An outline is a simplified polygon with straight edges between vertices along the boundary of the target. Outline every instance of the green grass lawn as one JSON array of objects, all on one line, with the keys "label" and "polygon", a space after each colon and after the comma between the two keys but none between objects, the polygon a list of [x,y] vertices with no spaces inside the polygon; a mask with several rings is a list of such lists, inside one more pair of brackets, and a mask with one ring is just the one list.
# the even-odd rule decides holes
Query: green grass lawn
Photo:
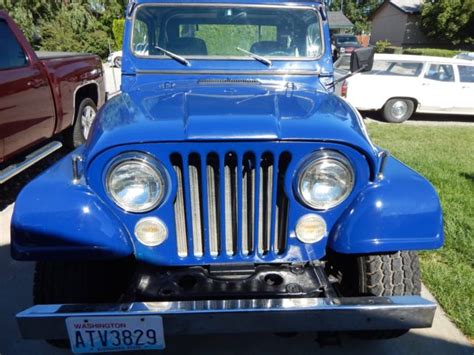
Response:
[{"label": "green grass lawn", "polygon": [[435,187],[440,197],[444,213],[445,243],[444,247],[438,251],[421,253],[422,277],[425,284],[434,295],[445,311],[467,336],[474,339],[474,127],[419,126],[369,123],[367,128],[374,143],[390,151],[393,155],[425,176]]}]

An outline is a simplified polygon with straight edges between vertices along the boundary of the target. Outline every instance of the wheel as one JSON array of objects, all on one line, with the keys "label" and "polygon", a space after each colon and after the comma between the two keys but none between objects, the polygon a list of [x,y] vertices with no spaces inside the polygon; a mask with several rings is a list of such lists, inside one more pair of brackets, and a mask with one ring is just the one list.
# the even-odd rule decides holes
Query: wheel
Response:
[{"label": "wheel", "polygon": [[[353,297],[356,296],[392,296],[419,295],[421,291],[420,269],[418,257],[415,252],[410,252],[405,251],[389,254],[353,256],[339,254],[330,256],[328,272],[336,276],[340,280],[339,289],[343,296]],[[357,337],[367,339],[388,339],[398,337],[406,333],[410,329],[402,329],[398,330],[360,331],[350,333]]]},{"label": "wheel", "polygon": [[[33,290],[33,304],[96,303],[113,303],[118,301],[120,297],[126,290],[132,276],[133,268],[130,261],[118,260],[120,261],[66,262],[37,262],[35,268]],[[69,341],[55,339],[53,340],[47,340],[51,345],[62,348],[69,347]]]},{"label": "wheel", "polygon": [[396,99],[391,99],[387,101],[383,108],[383,116],[387,122],[396,123],[401,123],[409,119],[413,114],[415,110],[415,105],[413,101],[409,99],[404,99],[398,98]]},{"label": "wheel", "polygon": [[76,148],[85,142],[89,134],[92,124],[97,112],[97,108],[95,102],[90,98],[84,98],[79,105],[76,110],[75,120],[74,124],[72,128],[68,133],[66,137],[66,144],[72,148]]},{"label": "wheel", "polygon": [[115,58],[114,61],[114,67],[121,68],[122,57],[119,56]]}]

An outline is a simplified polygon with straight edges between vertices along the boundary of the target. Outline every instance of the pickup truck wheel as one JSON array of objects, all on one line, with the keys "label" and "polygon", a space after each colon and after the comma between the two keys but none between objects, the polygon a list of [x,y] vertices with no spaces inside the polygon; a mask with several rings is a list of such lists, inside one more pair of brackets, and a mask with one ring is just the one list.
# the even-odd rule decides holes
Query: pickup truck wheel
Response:
[{"label": "pickup truck wheel", "polygon": [[[414,252],[403,251],[390,254],[367,255],[355,256],[337,254],[330,259],[330,263],[334,268],[331,273],[336,269],[340,279],[340,292],[345,296],[392,296],[419,295],[421,291],[420,268],[417,254]],[[366,339],[388,339],[398,337],[409,331],[409,329],[402,329],[398,330],[364,331],[351,332],[351,334],[356,337]]]},{"label": "pickup truck wheel", "polygon": [[75,148],[79,146],[85,142],[89,134],[91,126],[95,117],[97,112],[97,108],[95,102],[90,98],[84,98],[81,102],[77,108],[75,118],[75,122],[71,132],[66,138],[66,144],[71,147]]},{"label": "pickup truck wheel", "polygon": [[[126,291],[129,281],[132,278],[133,268],[130,261],[119,260],[105,262],[99,261],[85,262],[81,261],[77,262],[53,262],[47,261],[37,262],[35,268],[33,290],[33,304],[94,303],[110,303],[117,302],[122,294]],[[55,339],[46,341],[52,345],[61,348],[69,347],[69,341]]]},{"label": "pickup truck wheel", "polygon": [[391,99],[387,101],[383,108],[383,115],[386,121],[392,123],[401,123],[409,119],[413,114],[415,109],[415,105],[413,101],[408,99],[395,98],[397,99]]}]

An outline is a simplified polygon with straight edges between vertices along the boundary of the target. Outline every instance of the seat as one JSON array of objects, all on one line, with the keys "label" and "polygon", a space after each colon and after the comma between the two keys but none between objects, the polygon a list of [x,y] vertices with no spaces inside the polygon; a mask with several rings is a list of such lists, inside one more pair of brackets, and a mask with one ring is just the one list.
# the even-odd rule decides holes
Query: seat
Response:
[{"label": "seat", "polygon": [[184,55],[208,55],[207,48],[205,41],[199,38],[191,37],[180,37],[169,42],[166,49],[174,53]]},{"label": "seat", "polygon": [[255,54],[262,55],[267,55],[271,54],[275,52],[287,52],[288,48],[280,43],[276,41],[258,41],[260,42],[256,42],[251,46],[250,51],[251,52]]}]

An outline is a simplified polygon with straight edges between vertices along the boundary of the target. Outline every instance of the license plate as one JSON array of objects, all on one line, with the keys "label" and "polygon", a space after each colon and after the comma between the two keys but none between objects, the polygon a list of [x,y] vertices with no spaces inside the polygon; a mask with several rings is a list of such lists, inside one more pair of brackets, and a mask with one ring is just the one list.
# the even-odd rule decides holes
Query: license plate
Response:
[{"label": "license plate", "polygon": [[165,346],[164,341],[163,324],[161,316],[124,316],[120,317],[111,316],[107,317],[71,317],[66,319],[66,325],[71,346],[73,353],[86,353],[118,351],[139,350],[164,349]]}]

